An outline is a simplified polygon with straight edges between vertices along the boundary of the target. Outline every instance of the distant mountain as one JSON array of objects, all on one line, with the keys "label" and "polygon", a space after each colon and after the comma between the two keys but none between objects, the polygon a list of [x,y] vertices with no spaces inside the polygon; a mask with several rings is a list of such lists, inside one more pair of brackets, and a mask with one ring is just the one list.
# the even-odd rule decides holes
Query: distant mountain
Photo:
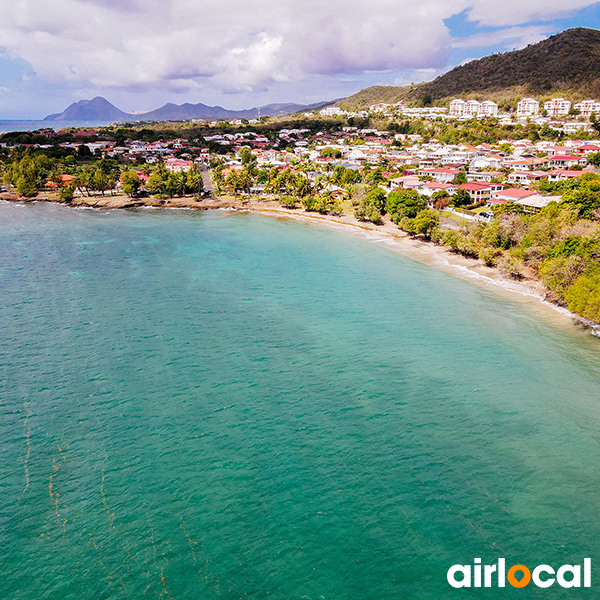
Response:
[{"label": "distant mountain", "polygon": [[91,100],[81,100],[70,105],[66,110],[61,113],[47,116],[44,120],[49,121],[77,121],[81,122],[90,121],[90,122],[117,121],[123,120],[131,118],[131,116],[117,108],[104,98],[100,97],[96,97]]},{"label": "distant mountain", "polygon": [[518,96],[527,95],[546,97],[559,94],[573,100],[580,100],[584,97],[600,97],[600,31],[586,28],[573,28],[520,50],[496,54],[459,66],[430,82],[403,87],[379,86],[367,88],[348,98],[339,102],[340,106],[350,109],[364,108],[376,102],[389,102],[410,101],[422,104],[440,103],[452,98],[468,95],[477,99],[489,99],[510,103]]},{"label": "distant mountain", "polygon": [[253,118],[260,116],[276,116],[317,109],[331,104],[336,101],[324,102],[310,105],[292,104],[272,104],[260,107],[237,111],[229,110],[219,106],[208,106],[202,103],[194,104],[187,103],[180,105],[169,103],[153,111],[133,114],[126,113],[117,108],[105,99],[97,96],[92,100],[83,100],[72,104],[62,113],[50,115],[45,118],[46,121],[92,121],[100,122],[123,121],[173,121],[197,119],[230,119]]}]

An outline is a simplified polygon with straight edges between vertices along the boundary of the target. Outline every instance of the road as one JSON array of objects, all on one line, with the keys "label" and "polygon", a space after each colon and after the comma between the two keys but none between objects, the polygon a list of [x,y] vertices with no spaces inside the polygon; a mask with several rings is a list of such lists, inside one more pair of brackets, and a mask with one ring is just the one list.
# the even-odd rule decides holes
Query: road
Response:
[{"label": "road", "polygon": [[212,183],[209,169],[208,165],[201,165],[201,170],[203,182],[204,189],[208,191],[212,196],[215,190]]}]

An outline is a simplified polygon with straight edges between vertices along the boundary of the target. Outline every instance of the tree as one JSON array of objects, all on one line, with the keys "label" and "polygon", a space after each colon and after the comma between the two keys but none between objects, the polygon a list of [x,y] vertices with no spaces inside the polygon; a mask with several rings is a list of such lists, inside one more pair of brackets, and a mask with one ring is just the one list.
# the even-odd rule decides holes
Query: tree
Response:
[{"label": "tree", "polygon": [[121,179],[122,187],[122,191],[127,195],[131,197],[135,196],[137,194],[140,184],[138,177],[136,172],[132,170],[128,170],[123,173]]},{"label": "tree", "polygon": [[256,163],[256,158],[253,154],[251,150],[248,146],[243,146],[240,151],[240,156],[242,165],[247,165],[251,163]]},{"label": "tree", "polygon": [[68,203],[72,202],[72,201],[74,197],[74,190],[73,186],[69,185],[70,186],[65,186],[60,189],[59,191],[59,195],[61,199]]},{"label": "tree", "polygon": [[372,206],[379,211],[380,216],[385,211],[385,207],[386,197],[385,193],[381,188],[376,188],[368,192],[364,200],[364,205]]},{"label": "tree", "polygon": [[404,217],[412,219],[422,210],[426,207],[427,203],[425,199],[420,196],[415,190],[406,190],[402,189],[391,192],[386,199],[386,210],[391,215],[393,220],[397,222]]},{"label": "tree", "polygon": [[17,182],[17,191],[21,196],[28,197],[34,197],[37,193],[37,188],[34,181],[32,179],[25,176],[21,176]]},{"label": "tree", "polygon": [[166,193],[166,183],[163,177],[161,172],[156,168],[150,175],[148,180],[146,186],[150,194],[158,196],[164,196]]},{"label": "tree", "polygon": [[342,154],[340,150],[329,147],[327,147],[322,150],[321,155],[323,157],[330,157],[336,159],[337,159],[341,158]]},{"label": "tree", "polygon": [[434,231],[439,228],[440,219],[438,213],[430,209],[425,209],[418,213],[414,220],[414,230],[416,234],[423,235],[426,239],[430,239],[433,232]]},{"label": "tree", "polygon": [[454,179],[452,183],[456,185],[464,184],[468,183],[468,180],[465,172],[464,171],[460,171]]},{"label": "tree", "polygon": [[451,198],[450,203],[455,207],[460,207],[468,205],[472,203],[471,197],[468,191],[460,187],[456,192]]},{"label": "tree", "polygon": [[600,166],[600,152],[596,152],[598,153],[593,153],[589,154],[587,158],[589,163],[595,166]]},{"label": "tree", "polygon": [[600,270],[596,270],[591,273],[578,278],[573,285],[568,288],[565,293],[565,299],[570,310],[588,319],[595,321],[600,321]]}]

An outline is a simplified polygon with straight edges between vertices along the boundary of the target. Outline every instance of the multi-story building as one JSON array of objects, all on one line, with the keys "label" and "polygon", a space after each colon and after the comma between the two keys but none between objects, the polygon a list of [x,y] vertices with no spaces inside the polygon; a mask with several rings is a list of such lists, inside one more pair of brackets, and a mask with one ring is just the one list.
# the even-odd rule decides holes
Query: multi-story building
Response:
[{"label": "multi-story building", "polygon": [[554,117],[560,116],[564,116],[568,114],[571,108],[571,102],[562,98],[555,98],[544,103],[544,108],[549,116]]},{"label": "multi-story building", "polygon": [[532,98],[524,98],[518,103],[517,108],[517,117],[528,117],[537,115],[539,111],[539,102]]},{"label": "multi-story building", "polygon": [[593,100],[583,100],[583,101],[574,105],[575,109],[579,110],[582,116],[589,118],[592,113],[600,114],[600,102]]},{"label": "multi-story building", "polygon": [[466,117],[494,117],[498,115],[498,105],[491,101],[480,102],[473,99],[466,101],[459,99],[455,99],[450,104],[449,115],[457,117],[465,116]]},{"label": "multi-story building", "polygon": [[465,114],[466,104],[465,100],[459,99],[455,99],[450,103],[449,114],[452,116],[461,116]]},{"label": "multi-story building", "polygon": [[479,116],[481,109],[481,104],[479,101],[471,99],[466,102],[465,113],[471,116]]},{"label": "multi-story building", "polygon": [[480,108],[479,116],[492,117],[497,117],[499,109],[498,105],[494,102],[489,100],[481,103]]}]

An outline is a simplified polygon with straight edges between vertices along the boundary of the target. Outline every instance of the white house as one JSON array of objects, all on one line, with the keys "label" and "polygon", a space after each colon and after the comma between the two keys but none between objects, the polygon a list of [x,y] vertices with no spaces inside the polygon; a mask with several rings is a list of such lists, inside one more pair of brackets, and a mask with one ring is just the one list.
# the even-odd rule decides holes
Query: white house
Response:
[{"label": "white house", "polygon": [[430,176],[436,181],[440,183],[449,183],[453,181],[460,172],[458,169],[436,168],[431,168],[427,169],[421,169],[421,175]]},{"label": "white house", "polygon": [[454,99],[450,104],[449,114],[452,116],[461,116],[465,114],[466,108],[466,102],[461,99]]},{"label": "white house", "polygon": [[527,185],[533,182],[541,181],[544,178],[548,176],[548,173],[543,171],[526,171],[516,170],[508,175],[508,183],[513,184]]},{"label": "white house", "polygon": [[498,105],[494,102],[489,100],[481,103],[479,115],[487,117],[497,117],[498,115],[499,109]]},{"label": "white house", "polygon": [[532,98],[524,98],[517,104],[517,117],[528,117],[537,115],[539,111],[539,102]]},{"label": "white house", "polygon": [[574,105],[575,109],[579,110],[582,116],[589,118],[592,113],[600,114],[600,102],[593,100],[584,100]]},{"label": "white house", "polygon": [[517,188],[510,188],[502,190],[491,193],[491,200],[494,201],[494,200],[502,202],[516,202],[523,199],[537,194],[537,192],[525,190]]},{"label": "white house", "polygon": [[571,108],[571,102],[562,98],[555,98],[544,103],[544,108],[547,112],[548,116],[554,117],[559,116],[564,116],[568,114]]},{"label": "white house", "polygon": [[481,113],[482,107],[481,103],[479,101],[471,99],[466,102],[465,114],[473,116],[477,116]]}]

